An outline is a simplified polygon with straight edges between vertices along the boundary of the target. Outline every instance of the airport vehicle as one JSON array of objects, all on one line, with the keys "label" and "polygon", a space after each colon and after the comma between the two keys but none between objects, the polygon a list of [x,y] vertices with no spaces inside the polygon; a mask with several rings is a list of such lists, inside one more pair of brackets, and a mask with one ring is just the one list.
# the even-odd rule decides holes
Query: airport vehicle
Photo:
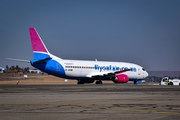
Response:
[{"label": "airport vehicle", "polygon": [[0,68],[0,73],[2,73],[8,69],[1,67]]},{"label": "airport vehicle", "polygon": [[115,83],[126,83],[129,81],[134,81],[135,85],[138,81],[140,81],[147,77],[148,75],[147,71],[142,67],[136,64],[123,62],[117,62],[97,61],[98,60],[93,61],[77,60],[63,59],[56,56],[50,53],[43,42],[35,28],[29,28],[30,36],[31,40],[34,59],[29,61],[29,60],[14,59],[10,58],[9,59],[18,61],[31,63],[32,66],[42,71],[55,76],[67,79],[75,79],[77,80],[77,84],[92,83],[96,80],[96,84],[102,84],[102,80],[111,80]]},{"label": "airport vehicle", "polygon": [[163,78],[162,79],[160,85],[180,85],[180,79],[174,78],[176,79],[169,79],[169,77],[165,77]]}]

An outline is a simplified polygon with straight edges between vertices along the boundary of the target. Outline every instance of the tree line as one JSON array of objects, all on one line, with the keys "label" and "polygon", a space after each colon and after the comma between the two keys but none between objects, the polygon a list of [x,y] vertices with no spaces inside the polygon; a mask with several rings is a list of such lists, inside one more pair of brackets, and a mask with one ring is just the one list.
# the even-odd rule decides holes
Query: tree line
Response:
[{"label": "tree line", "polygon": [[29,67],[26,67],[22,68],[17,65],[15,66],[10,66],[10,68],[7,64],[6,66],[6,71],[4,72],[11,73],[16,73],[20,72],[27,73],[29,72]]}]

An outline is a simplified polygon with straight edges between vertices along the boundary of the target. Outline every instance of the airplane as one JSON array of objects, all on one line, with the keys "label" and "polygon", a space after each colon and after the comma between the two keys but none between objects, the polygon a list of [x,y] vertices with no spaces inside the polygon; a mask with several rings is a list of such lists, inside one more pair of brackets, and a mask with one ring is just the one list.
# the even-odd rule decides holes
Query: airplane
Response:
[{"label": "airplane", "polygon": [[115,83],[126,83],[129,81],[134,81],[134,85],[135,84],[139,81],[141,81],[147,77],[148,76],[148,72],[141,66],[133,63],[121,62],[100,61],[96,60],[92,61],[85,60],[81,60],[63,59],[58,57],[54,55],[49,52],[35,28],[29,28],[29,30],[31,42],[34,59],[29,61],[29,60],[16,59],[10,58],[6,58],[8,59],[23,62],[27,62],[31,64],[34,67],[46,73],[53,75],[57,77],[68,79],[72,79],[77,80],[77,84],[92,83],[99,84],[103,84],[102,80],[109,80],[114,82]]}]

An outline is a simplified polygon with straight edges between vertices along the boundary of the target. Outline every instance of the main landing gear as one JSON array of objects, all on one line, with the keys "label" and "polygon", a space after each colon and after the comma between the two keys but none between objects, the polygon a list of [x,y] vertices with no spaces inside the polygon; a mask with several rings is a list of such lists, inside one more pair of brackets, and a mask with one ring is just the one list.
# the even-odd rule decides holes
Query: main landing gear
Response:
[{"label": "main landing gear", "polygon": [[83,84],[85,83],[81,80],[78,80],[77,84]]},{"label": "main landing gear", "polygon": [[[91,83],[95,82],[93,81],[95,80],[78,80],[77,83],[78,84]],[[104,83],[100,80],[98,80],[94,83],[97,84],[102,84]]]},{"label": "main landing gear", "polygon": [[97,79],[96,84],[102,84],[104,83],[100,80],[98,80]]},{"label": "main landing gear", "polygon": [[102,79],[102,77],[98,77],[98,81],[97,79],[95,84],[103,84]]}]

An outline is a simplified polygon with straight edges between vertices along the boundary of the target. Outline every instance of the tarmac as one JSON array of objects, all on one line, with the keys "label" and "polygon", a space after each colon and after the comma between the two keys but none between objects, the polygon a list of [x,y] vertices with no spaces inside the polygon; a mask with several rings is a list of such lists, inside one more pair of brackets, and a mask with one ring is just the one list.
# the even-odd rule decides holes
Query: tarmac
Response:
[{"label": "tarmac", "polygon": [[90,84],[78,85],[74,84],[58,85],[20,85],[0,85],[0,120],[50,120],[48,119],[55,120],[95,120],[138,120],[175,120],[180,119],[180,86],[171,86],[149,85],[118,84],[108,83],[103,85]]}]

